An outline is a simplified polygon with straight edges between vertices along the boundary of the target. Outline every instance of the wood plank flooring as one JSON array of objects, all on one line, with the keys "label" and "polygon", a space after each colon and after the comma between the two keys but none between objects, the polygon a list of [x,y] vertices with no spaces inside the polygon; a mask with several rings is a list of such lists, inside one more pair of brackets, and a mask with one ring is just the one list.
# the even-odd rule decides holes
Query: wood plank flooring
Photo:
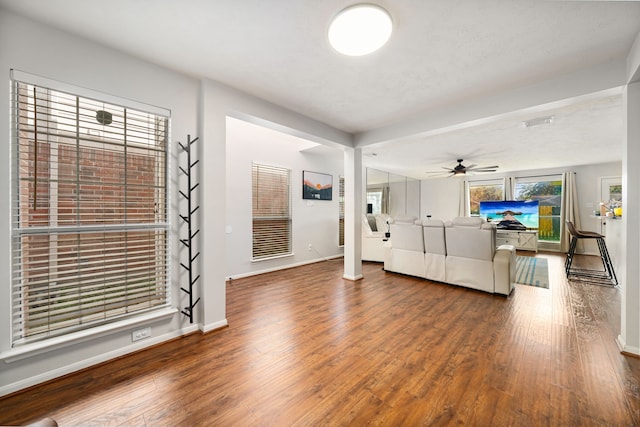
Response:
[{"label": "wood plank flooring", "polygon": [[614,341],[619,329],[620,289],[566,281],[563,270],[563,255],[540,253],[549,260],[550,290],[521,285],[507,298],[382,271],[379,263],[364,263],[364,280],[354,282],[343,280],[341,259],[233,281],[228,285],[227,304],[229,327],[206,335],[194,334],[0,399],[0,425],[18,425],[50,415],[63,426],[261,426],[370,425],[394,426],[433,425],[508,426],[631,426],[640,424],[640,360],[621,355]]}]

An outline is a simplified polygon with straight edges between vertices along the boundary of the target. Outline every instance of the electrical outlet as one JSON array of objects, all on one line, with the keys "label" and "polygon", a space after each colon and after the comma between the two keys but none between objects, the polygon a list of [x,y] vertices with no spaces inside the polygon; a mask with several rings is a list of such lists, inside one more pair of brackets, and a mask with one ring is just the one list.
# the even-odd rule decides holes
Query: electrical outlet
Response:
[{"label": "electrical outlet", "polygon": [[311,251],[312,249],[312,245],[310,242],[308,245],[308,251]]},{"label": "electrical outlet", "polygon": [[152,337],[151,336],[151,327],[147,327],[142,329],[136,330],[132,332],[132,340],[133,342]]}]

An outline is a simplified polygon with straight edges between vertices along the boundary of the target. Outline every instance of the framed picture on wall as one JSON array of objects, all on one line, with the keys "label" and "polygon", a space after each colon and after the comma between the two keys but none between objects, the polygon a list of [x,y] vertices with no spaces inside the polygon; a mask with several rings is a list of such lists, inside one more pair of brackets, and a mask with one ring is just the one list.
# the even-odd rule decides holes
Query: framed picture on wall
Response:
[{"label": "framed picture on wall", "polygon": [[303,171],[303,199],[318,200],[332,200],[332,175],[308,171]]}]

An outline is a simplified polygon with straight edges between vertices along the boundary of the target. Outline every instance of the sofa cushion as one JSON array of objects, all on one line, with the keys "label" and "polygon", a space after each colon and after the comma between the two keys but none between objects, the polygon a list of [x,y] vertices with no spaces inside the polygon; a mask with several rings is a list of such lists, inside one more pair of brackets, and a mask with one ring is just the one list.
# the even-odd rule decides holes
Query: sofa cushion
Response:
[{"label": "sofa cushion", "polygon": [[422,221],[424,242],[425,248],[425,253],[437,254],[442,255],[446,255],[445,233],[443,221],[436,219],[430,219]]},{"label": "sofa cushion", "polygon": [[375,216],[372,214],[367,214],[366,217],[369,227],[370,228],[372,232],[374,232],[378,231],[376,220]]},{"label": "sofa cushion", "polygon": [[494,272],[493,263],[489,261],[459,257],[448,255],[446,258],[446,282],[457,285],[494,293]]},{"label": "sofa cushion", "polygon": [[390,216],[386,214],[377,214],[379,215],[375,215],[377,230],[384,233],[389,231],[389,226]]},{"label": "sofa cushion", "polygon": [[447,223],[447,226],[469,227],[472,228],[481,228],[482,224],[487,224],[483,217],[456,217]]},{"label": "sofa cushion", "polygon": [[418,219],[417,217],[413,216],[398,216],[393,219],[392,223],[397,224],[415,224]]},{"label": "sofa cushion", "polygon": [[477,217],[458,217],[446,223],[445,239],[447,255],[456,257],[492,261],[495,251],[495,228],[492,224],[488,224],[483,218]]},{"label": "sofa cushion", "polygon": [[419,253],[424,253],[424,247],[423,226],[415,224],[417,217],[402,217],[396,219],[391,225],[391,231],[392,247],[395,249],[400,249],[421,252]]}]

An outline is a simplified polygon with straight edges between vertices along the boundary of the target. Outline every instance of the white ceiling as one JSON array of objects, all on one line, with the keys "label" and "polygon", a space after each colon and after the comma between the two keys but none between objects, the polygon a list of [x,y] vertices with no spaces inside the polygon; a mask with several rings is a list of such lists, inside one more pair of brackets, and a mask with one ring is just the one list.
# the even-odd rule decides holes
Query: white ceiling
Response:
[{"label": "white ceiling", "polygon": [[[365,57],[345,57],[333,51],[325,38],[330,19],[343,8],[358,1],[329,0],[0,0],[0,5],[21,14],[189,75],[217,80],[355,135],[399,123],[408,118],[452,107],[626,56],[640,30],[640,2],[504,0],[375,0],[391,13],[395,27],[391,40],[380,51]],[[551,126],[525,129],[520,122],[533,117],[515,114],[499,121],[428,136],[406,136],[364,148],[365,164],[418,178],[426,178],[426,171],[455,166],[455,158],[462,157],[468,163],[499,165],[501,172],[621,160],[622,115],[620,95],[609,92],[603,97],[589,97],[582,102],[556,108],[551,112],[556,118]]]}]

